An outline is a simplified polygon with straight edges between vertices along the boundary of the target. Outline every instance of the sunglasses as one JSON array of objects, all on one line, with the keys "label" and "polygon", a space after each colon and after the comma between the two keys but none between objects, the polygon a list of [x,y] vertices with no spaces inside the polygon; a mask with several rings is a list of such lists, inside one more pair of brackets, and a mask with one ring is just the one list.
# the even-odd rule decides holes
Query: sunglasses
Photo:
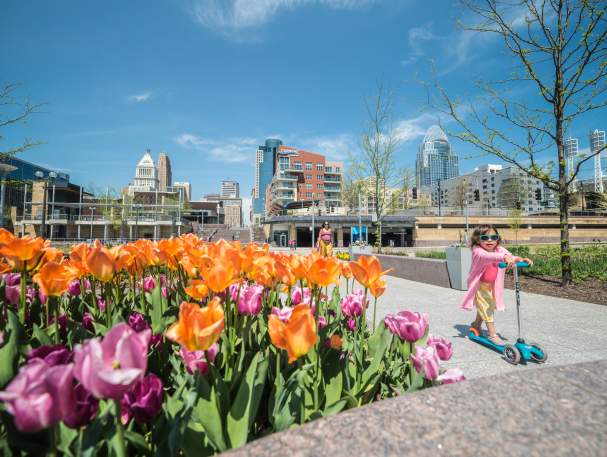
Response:
[{"label": "sunglasses", "polygon": [[492,241],[496,241],[500,240],[500,236],[498,235],[480,235],[480,237],[479,237],[481,241],[487,241],[491,240]]}]

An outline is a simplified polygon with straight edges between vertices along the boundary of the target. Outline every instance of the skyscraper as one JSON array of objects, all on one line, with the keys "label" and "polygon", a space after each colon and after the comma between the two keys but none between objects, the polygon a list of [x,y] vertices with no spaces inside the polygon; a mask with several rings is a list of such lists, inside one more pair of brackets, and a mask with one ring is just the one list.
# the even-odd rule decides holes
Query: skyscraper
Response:
[{"label": "skyscraper", "polygon": [[161,192],[166,192],[168,188],[172,186],[172,176],[171,165],[169,157],[163,152],[160,152],[158,159],[158,182],[159,180],[158,189]]},{"label": "skyscraper", "polygon": [[253,202],[253,214],[264,215],[266,204],[266,194],[268,186],[271,184],[275,171],[276,156],[278,148],[282,145],[282,141],[278,139],[267,139],[264,146],[259,146],[256,155],[256,187],[255,198]]},{"label": "skyscraper", "polygon": [[417,152],[416,167],[416,182],[417,188],[431,186],[439,181],[450,179],[459,175],[458,157],[453,152],[446,135],[442,129],[437,125],[433,125],[428,130]]},{"label": "skyscraper", "polygon": [[129,187],[129,193],[136,192],[146,192],[158,190],[158,183],[157,170],[149,150],[149,148],[138,163],[136,169],[135,177],[132,186]]},{"label": "skyscraper", "polygon": [[[566,160],[566,174],[568,178],[571,177],[574,171],[574,162],[575,158],[578,154],[579,150],[579,144],[577,138],[569,137],[564,143],[564,152]],[[573,182],[570,188],[574,188]]]},{"label": "skyscraper", "polygon": [[[601,159],[602,157],[602,152],[600,152],[594,156],[594,182],[595,192],[603,193],[604,191],[602,167]],[[590,135],[590,144],[591,154],[596,152],[603,148],[606,143],[606,136],[605,131],[600,131],[596,128]]]},{"label": "skyscraper", "polygon": [[223,180],[221,186],[221,198],[240,198],[239,193],[239,184],[237,181],[229,180]]},{"label": "skyscraper", "polygon": [[174,182],[173,188],[176,190],[184,189],[182,190],[183,200],[186,201],[190,201],[191,199],[191,190],[192,188],[191,183],[187,182]]}]

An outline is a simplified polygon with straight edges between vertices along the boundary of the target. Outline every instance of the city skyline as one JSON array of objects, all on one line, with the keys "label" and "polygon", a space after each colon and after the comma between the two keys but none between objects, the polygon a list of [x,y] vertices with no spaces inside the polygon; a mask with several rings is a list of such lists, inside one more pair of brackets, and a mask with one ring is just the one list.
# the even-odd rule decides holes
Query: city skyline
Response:
[{"label": "city skyline", "polygon": [[[420,111],[426,99],[421,86],[413,81],[429,76],[433,60],[440,80],[455,94],[467,93],[470,66],[489,79],[511,69],[499,42],[458,29],[457,19],[466,20],[459,8],[436,1],[443,14],[435,15],[432,7],[409,1],[390,0],[334,2],[278,2],[273,10],[261,2],[218,2],[183,1],[151,3],[144,8],[111,2],[104,6],[77,2],[63,8],[44,2],[6,2],[0,25],[5,40],[0,40],[0,50],[9,64],[3,70],[3,82],[22,82],[17,96],[48,104],[26,124],[6,132],[5,144],[16,144],[26,137],[46,143],[21,155],[25,160],[69,173],[74,181],[86,186],[123,188],[132,178],[132,169],[147,148],[166,152],[171,158],[172,175],[192,184],[195,199],[218,188],[224,178],[238,180],[243,197],[247,199],[253,186],[256,147],[267,138],[277,137],[302,149],[347,162],[348,152],[357,150],[365,118],[364,97],[372,95],[378,78],[397,89],[395,127],[402,142],[396,165],[414,169],[416,150],[428,127],[440,120],[451,129],[449,122],[430,111]],[[588,131],[607,129],[605,111],[584,118],[566,134],[580,139],[579,152],[589,150]],[[484,163],[496,161],[449,136],[462,174]],[[587,164],[581,178],[592,179],[592,163]],[[107,12],[120,5],[120,18]],[[313,27],[315,34],[302,33]],[[12,44],[17,36],[19,47]]]}]

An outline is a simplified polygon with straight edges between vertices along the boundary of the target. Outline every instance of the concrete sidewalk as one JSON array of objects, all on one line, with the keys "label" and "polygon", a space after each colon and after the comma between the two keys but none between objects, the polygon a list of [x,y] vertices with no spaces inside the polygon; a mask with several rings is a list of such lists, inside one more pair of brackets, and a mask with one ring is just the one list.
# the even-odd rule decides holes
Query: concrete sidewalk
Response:
[{"label": "concrete sidewalk", "polygon": [[[442,363],[445,368],[460,367],[468,379],[515,371],[531,369],[543,366],[554,366],[607,358],[607,306],[599,305],[521,292],[521,335],[528,341],[540,343],[548,353],[548,360],[545,364],[512,365],[503,360],[500,354],[471,341],[466,337],[470,322],[475,318],[475,312],[459,309],[459,303],[465,292],[392,277],[386,276],[387,290],[378,301],[377,320],[380,324],[385,314],[408,310],[427,313],[430,319],[430,333],[447,338],[453,342],[454,353],[451,361]],[[505,341],[515,343],[517,334],[515,291],[506,290],[504,296],[506,311],[496,313],[496,329]],[[368,314],[372,320],[373,300]]]}]

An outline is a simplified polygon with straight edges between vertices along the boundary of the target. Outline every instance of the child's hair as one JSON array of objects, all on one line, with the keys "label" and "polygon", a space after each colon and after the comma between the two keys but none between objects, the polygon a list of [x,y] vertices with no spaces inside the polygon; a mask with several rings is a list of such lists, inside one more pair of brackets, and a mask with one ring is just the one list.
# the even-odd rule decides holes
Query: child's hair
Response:
[{"label": "child's hair", "polygon": [[[481,225],[475,228],[472,234],[470,242],[470,247],[472,248],[476,246],[480,245],[480,236],[487,233],[491,231],[495,231],[495,234],[500,235],[496,228],[492,225],[484,224],[486,225]],[[501,240],[497,240],[497,245],[499,245]]]}]

